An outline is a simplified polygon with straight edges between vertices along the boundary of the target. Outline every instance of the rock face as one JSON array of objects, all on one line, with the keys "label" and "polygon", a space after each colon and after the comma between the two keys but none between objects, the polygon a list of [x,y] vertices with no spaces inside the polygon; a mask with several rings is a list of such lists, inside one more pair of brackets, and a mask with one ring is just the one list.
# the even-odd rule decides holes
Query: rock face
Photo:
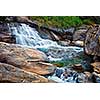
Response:
[{"label": "rock face", "polygon": [[0,21],[3,22],[30,22],[31,20],[30,21],[28,16],[0,16]]},{"label": "rock face", "polygon": [[9,31],[8,27],[6,23],[1,23],[0,26],[0,42],[15,43],[15,39],[14,38]]},{"label": "rock face", "polygon": [[31,72],[36,73],[42,75],[53,73],[53,72],[55,68],[52,64],[42,63],[47,60],[47,58],[45,54],[35,49],[22,47],[18,45],[14,44],[11,44],[0,42],[0,62],[3,62],[14,66],[25,70]]},{"label": "rock face", "polygon": [[100,56],[100,26],[94,26],[96,27],[91,27],[88,32],[86,37],[85,44],[85,51],[86,53],[91,55]]},{"label": "rock face", "polygon": [[30,83],[34,82],[32,83],[38,83],[36,82],[41,83],[48,82],[48,79],[44,78],[43,76],[37,75],[38,74],[28,72],[24,70],[20,69],[8,64],[2,63],[0,63],[0,82],[13,82],[22,83],[20,82],[25,83],[27,83],[32,82]]},{"label": "rock face", "polygon": [[84,41],[86,36],[86,34],[88,30],[88,26],[84,25],[80,27],[78,27],[73,36],[73,41],[78,41],[76,40]]}]

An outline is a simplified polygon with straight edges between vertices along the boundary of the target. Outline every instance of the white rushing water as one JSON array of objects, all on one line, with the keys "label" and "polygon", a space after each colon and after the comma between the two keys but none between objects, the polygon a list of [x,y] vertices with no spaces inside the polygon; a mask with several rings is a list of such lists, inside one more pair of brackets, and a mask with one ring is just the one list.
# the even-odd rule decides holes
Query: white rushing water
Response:
[{"label": "white rushing water", "polygon": [[37,48],[41,50],[49,50],[48,57],[49,60],[52,61],[62,60],[64,58],[62,57],[68,55],[69,57],[73,57],[73,55],[77,54],[79,52],[83,51],[83,48],[72,46],[65,47],[63,46],[58,45],[57,42],[47,39],[43,39],[39,36],[39,32],[34,28],[31,28],[29,25],[17,23],[12,23],[8,24],[9,29],[13,36],[14,35],[16,39],[16,44],[20,44],[20,45],[33,48]]},{"label": "white rushing water", "polygon": [[39,32],[34,28],[31,28],[29,25],[17,23],[11,23],[9,24],[8,25],[9,29],[13,36],[14,35],[16,38],[16,44],[20,44],[26,46],[34,47],[39,48],[37,47],[41,48],[46,47],[44,48],[52,47],[56,47],[64,49],[69,48],[67,49],[73,48],[74,50],[80,52],[78,51],[82,51],[82,48],[72,46],[68,47],[64,47],[57,44],[57,42],[47,39],[43,39],[39,36]]},{"label": "white rushing water", "polygon": [[18,24],[10,23],[12,24],[8,24],[9,28],[9,29],[13,36],[14,35],[16,38],[16,44],[19,44],[32,47],[44,47],[55,46],[59,45],[57,43],[47,39],[42,39],[38,34],[38,33],[35,28],[32,28],[28,26],[30,25],[22,24]]}]

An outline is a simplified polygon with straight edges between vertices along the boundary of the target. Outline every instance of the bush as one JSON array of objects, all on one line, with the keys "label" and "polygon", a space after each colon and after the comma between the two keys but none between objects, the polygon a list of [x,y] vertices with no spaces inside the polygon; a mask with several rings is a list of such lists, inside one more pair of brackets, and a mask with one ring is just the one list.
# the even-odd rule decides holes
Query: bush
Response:
[{"label": "bush", "polygon": [[32,20],[37,22],[41,27],[41,25],[44,26],[49,26],[58,28],[62,28],[75,27],[79,26],[85,23],[86,24],[91,23],[91,21],[89,19],[85,20],[86,19],[83,20],[79,18],[81,17],[77,16],[31,16],[31,18]]}]

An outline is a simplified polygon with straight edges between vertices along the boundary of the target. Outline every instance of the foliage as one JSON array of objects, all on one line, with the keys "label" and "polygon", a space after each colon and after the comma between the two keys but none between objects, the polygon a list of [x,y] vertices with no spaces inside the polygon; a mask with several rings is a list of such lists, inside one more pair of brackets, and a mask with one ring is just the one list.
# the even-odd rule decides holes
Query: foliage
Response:
[{"label": "foliage", "polygon": [[0,16],[0,21],[5,21],[6,17],[7,16]]},{"label": "foliage", "polygon": [[32,20],[37,22],[38,24],[44,26],[42,25],[46,26],[50,26],[58,28],[62,28],[75,27],[79,26],[85,23],[86,24],[90,24],[91,22],[91,20],[87,19],[82,20],[82,18],[81,20],[79,16],[31,16],[31,18]]}]

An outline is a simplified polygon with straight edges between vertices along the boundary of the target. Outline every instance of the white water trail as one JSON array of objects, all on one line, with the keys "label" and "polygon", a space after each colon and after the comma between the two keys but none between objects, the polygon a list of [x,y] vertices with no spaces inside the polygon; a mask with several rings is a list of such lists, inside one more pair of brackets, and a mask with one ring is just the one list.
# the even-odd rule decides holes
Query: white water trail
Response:
[{"label": "white water trail", "polygon": [[51,40],[47,39],[43,39],[39,36],[38,31],[35,30],[37,29],[29,27],[29,25],[23,24],[16,24],[16,25],[13,23],[10,24],[8,24],[9,28],[9,29],[13,36],[14,35],[16,38],[16,44],[19,44],[32,47],[37,47],[35,48],[40,47],[46,47],[46,48],[50,46],[57,46],[59,45],[55,42]]},{"label": "white water trail", "polygon": [[[83,51],[83,49],[79,47],[71,46],[66,47],[58,45],[57,42],[47,39],[43,39],[39,36],[39,32],[34,28],[32,28],[28,25],[19,23],[12,23],[8,24],[9,29],[13,36],[14,35],[16,39],[16,44],[20,44],[20,45],[28,47],[33,48],[43,49],[44,48],[48,50],[48,48],[50,53],[51,51],[53,52],[49,54],[48,59],[51,61],[62,60],[63,58],[64,57],[60,57],[63,56],[66,54],[70,56],[68,57],[72,57],[72,52],[78,53],[79,52]],[[54,57],[51,55],[60,55],[62,56],[57,57],[59,56]],[[63,54],[59,54],[59,50],[60,52]],[[55,53],[57,52],[58,54]],[[55,50],[57,51],[54,51]]]}]

